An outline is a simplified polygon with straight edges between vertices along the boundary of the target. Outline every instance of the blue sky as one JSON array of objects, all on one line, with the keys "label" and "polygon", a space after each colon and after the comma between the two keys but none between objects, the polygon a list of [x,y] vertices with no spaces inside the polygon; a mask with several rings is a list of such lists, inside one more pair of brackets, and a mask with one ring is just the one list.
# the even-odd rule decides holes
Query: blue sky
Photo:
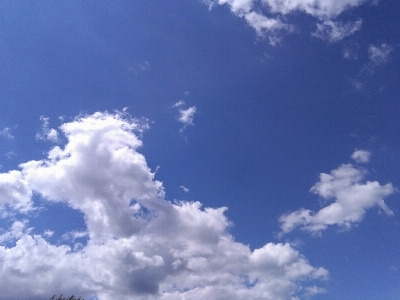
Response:
[{"label": "blue sky", "polygon": [[46,299],[55,294],[73,294],[99,300],[118,299],[366,299],[385,300],[398,299],[400,274],[400,138],[400,58],[399,3],[394,0],[320,0],[259,0],[154,0],[140,1],[0,1],[0,290],[4,299]]}]

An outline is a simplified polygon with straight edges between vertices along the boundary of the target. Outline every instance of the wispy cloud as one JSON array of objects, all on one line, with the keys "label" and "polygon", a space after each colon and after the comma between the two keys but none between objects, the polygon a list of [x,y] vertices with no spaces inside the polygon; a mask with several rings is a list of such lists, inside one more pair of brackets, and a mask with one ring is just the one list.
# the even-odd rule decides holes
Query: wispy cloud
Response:
[{"label": "wispy cloud", "polygon": [[185,101],[181,100],[177,102],[173,105],[174,108],[183,106],[184,104],[185,106]]},{"label": "wispy cloud", "polygon": [[186,105],[185,101],[181,100],[173,104],[173,108],[179,108],[178,113],[179,111],[179,116],[178,118],[179,122],[183,123],[183,127],[180,130],[181,134],[187,126],[194,125],[193,121],[195,115],[197,111],[197,106],[193,106],[186,108],[183,107]]},{"label": "wispy cloud", "polygon": [[394,51],[394,47],[385,43],[375,46],[370,44],[368,48],[368,52],[369,62],[365,63],[355,78],[348,79],[349,81],[356,89],[360,90],[364,88],[364,83],[370,76],[374,74],[375,70],[379,67],[389,62],[391,52]]},{"label": "wispy cloud", "polygon": [[11,131],[10,127],[7,127],[3,128],[0,132],[0,136],[2,136],[9,139],[14,139],[14,137],[11,133]]},{"label": "wispy cloud", "polygon": [[375,65],[380,65],[386,63],[388,60],[389,54],[393,51],[393,47],[385,43],[382,44],[377,46],[371,45],[369,46],[368,51],[369,57],[371,62]]},{"label": "wispy cloud", "polygon": [[180,115],[179,120],[181,122],[186,126],[191,125],[193,125],[193,122],[194,116],[197,110],[196,106],[193,106],[186,109],[180,109],[179,111]]},{"label": "wispy cloud", "polygon": [[280,41],[283,33],[289,33],[297,31],[295,26],[284,22],[282,16],[297,12],[301,12],[313,16],[320,22],[317,26],[317,30],[312,35],[332,42],[337,42],[361,29],[361,20],[345,23],[332,20],[349,8],[358,6],[365,2],[364,0],[345,0],[341,1],[329,0],[322,0],[318,1],[312,0],[287,0],[283,1],[273,0],[263,0],[259,1],[251,0],[202,0],[211,7],[215,5],[224,5],[228,6],[231,12],[237,16],[244,19],[256,32],[258,36],[268,38],[271,45],[277,45]]},{"label": "wispy cloud", "polygon": [[357,19],[357,21],[344,23],[339,21],[335,22],[331,20],[326,20],[321,23],[317,24],[317,29],[312,35],[319,38],[326,40],[332,43],[340,41],[349,36],[353,34],[361,29],[362,21]]},{"label": "wispy cloud", "polygon": [[182,185],[180,187],[182,190],[183,191],[187,193],[191,190],[190,189]]},{"label": "wispy cloud", "polygon": [[49,118],[47,118],[43,116],[41,116],[40,119],[42,122],[42,130],[41,132],[36,134],[36,139],[39,140],[47,140],[55,143],[59,142],[58,133],[57,129],[49,128]]}]

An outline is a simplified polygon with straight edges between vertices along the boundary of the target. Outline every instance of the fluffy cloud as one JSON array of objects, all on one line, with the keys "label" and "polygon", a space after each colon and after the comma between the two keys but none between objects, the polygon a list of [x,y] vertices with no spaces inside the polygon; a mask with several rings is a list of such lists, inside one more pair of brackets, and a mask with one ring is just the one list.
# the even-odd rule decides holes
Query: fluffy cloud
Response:
[{"label": "fluffy cloud", "polygon": [[[343,164],[329,174],[323,173],[320,174],[320,181],[315,184],[311,189],[311,191],[326,200],[333,202],[314,213],[310,210],[303,208],[291,213],[286,214],[280,217],[282,233],[287,233],[298,227],[304,230],[317,234],[331,225],[337,225],[349,228],[352,224],[362,221],[367,209],[377,206],[388,215],[393,215],[393,213],[385,203],[383,199],[393,193],[395,189],[390,183],[382,185],[376,181],[370,181],[362,182],[367,172],[350,164]],[[353,155],[358,159],[366,159],[366,153],[361,153],[356,151]]]},{"label": "fluffy cloud", "polygon": [[20,171],[14,170],[5,173],[0,173],[0,214],[7,214],[15,212],[27,213],[28,211],[32,210],[33,203],[31,199],[32,195],[32,191],[30,187],[28,182],[24,179]]},{"label": "fluffy cloud", "polygon": [[193,125],[193,121],[195,113],[196,113],[197,109],[195,106],[193,106],[186,109],[180,109],[179,111],[180,115],[179,120],[181,122],[186,126],[187,125]]},{"label": "fluffy cloud", "polygon": [[371,153],[369,151],[363,150],[357,150],[352,154],[351,158],[357,162],[358,163],[368,163],[370,159]]},{"label": "fluffy cloud", "polygon": [[256,31],[259,36],[263,36],[269,38],[270,44],[274,45],[278,43],[280,39],[280,32],[293,32],[295,27],[282,21],[282,16],[296,12],[302,12],[310,15],[320,20],[321,24],[317,24],[317,29],[313,34],[314,36],[334,42],[338,41],[352,34],[361,28],[361,20],[345,23],[331,21],[336,17],[346,10],[361,5],[369,0],[277,0],[263,0],[259,1],[251,0],[202,0],[211,6],[216,5],[227,5],[233,14],[244,19]]},{"label": "fluffy cloud", "polygon": [[305,296],[317,290],[312,281],[328,278],[328,270],[311,266],[306,258],[290,245],[281,243],[269,243],[258,249],[252,250],[247,246],[235,241],[228,231],[230,223],[224,214],[226,208],[202,208],[201,203],[184,201],[172,203],[164,199],[162,183],[156,180],[143,155],[137,151],[142,144],[137,133],[142,131],[143,127],[138,120],[132,119],[123,112],[111,113],[99,113],[80,117],[59,127],[68,141],[63,148],[56,146],[49,151],[46,158],[21,164],[21,170],[2,174],[2,187],[10,196],[7,201],[15,204],[15,209],[26,209],[16,204],[29,202],[32,191],[48,201],[63,202],[83,213],[87,228],[87,232],[67,232],[64,237],[74,242],[75,238],[87,237],[87,244],[73,245],[52,244],[45,239],[51,235],[51,227],[41,235],[32,234],[25,221],[17,221],[0,236],[0,289],[5,299],[41,299],[58,293],[81,295],[87,297],[96,295],[100,300],[119,299],[205,299],[288,299],[292,297]]}]

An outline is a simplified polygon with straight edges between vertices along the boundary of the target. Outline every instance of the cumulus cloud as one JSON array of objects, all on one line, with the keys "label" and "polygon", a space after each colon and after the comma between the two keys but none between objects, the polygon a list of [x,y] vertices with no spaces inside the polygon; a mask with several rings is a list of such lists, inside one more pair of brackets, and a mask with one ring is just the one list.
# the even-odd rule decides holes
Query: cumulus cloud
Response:
[{"label": "cumulus cloud", "polygon": [[[296,211],[281,216],[280,219],[282,234],[287,233],[298,228],[314,233],[318,233],[332,225],[338,225],[349,229],[354,224],[360,222],[363,218],[367,210],[373,207],[378,207],[388,215],[393,215],[392,211],[385,203],[383,199],[393,193],[395,189],[391,183],[383,185],[376,181],[363,181],[367,172],[350,164],[343,164],[329,174],[323,173],[320,174],[320,180],[311,188],[311,192],[332,203],[322,208],[316,212],[302,208]],[[360,159],[361,156],[365,160],[367,155],[364,153],[359,156],[357,150],[355,158]]]},{"label": "cumulus cloud", "polygon": [[351,158],[357,162],[358,163],[368,163],[370,159],[371,153],[369,151],[363,150],[357,150],[352,154]]},{"label": "cumulus cloud", "polygon": [[327,20],[322,23],[317,24],[317,29],[312,35],[319,38],[326,40],[332,43],[340,41],[348,36],[353,34],[357,31],[361,29],[362,21],[360,20],[352,22],[342,23],[344,22],[335,22],[331,20]]},{"label": "cumulus cloud", "polygon": [[7,215],[11,213],[17,212],[22,213],[27,213],[33,209],[32,195],[32,191],[30,186],[28,182],[24,179],[20,171],[14,170],[5,173],[0,173],[0,215],[3,214]]},{"label": "cumulus cloud", "polygon": [[[71,245],[51,244],[44,238],[52,235],[51,227],[42,235],[32,234],[27,221],[17,221],[7,230],[3,230],[0,240],[0,289],[5,299],[41,299],[58,293],[81,295],[85,297],[95,296],[101,300],[122,299],[206,299],[286,299],[304,296],[310,288],[305,289],[310,282],[328,278],[328,271],[321,267],[313,267],[300,252],[287,243],[268,243],[260,248],[252,250],[248,246],[235,241],[228,231],[231,224],[225,215],[226,208],[202,208],[201,203],[183,201],[172,203],[165,200],[162,183],[156,180],[143,155],[137,151],[143,145],[136,132],[141,132],[142,125],[122,112],[112,114],[99,112],[92,115],[81,116],[70,122],[61,125],[60,130],[67,139],[66,145],[53,147],[42,160],[33,160],[20,165],[22,170],[1,174],[8,183],[0,187],[11,196],[4,198],[18,208],[18,204],[29,202],[32,191],[47,201],[62,202],[83,213],[87,228],[85,232],[72,231],[64,234],[67,239],[87,237],[85,245],[78,243]],[[16,241],[11,246],[6,243],[10,240]]]},{"label": "cumulus cloud", "polygon": [[41,140],[46,140],[51,141],[56,143],[59,142],[58,133],[58,131],[52,128],[49,128],[49,118],[48,118],[41,116],[40,119],[42,122],[42,132],[38,133],[37,132],[36,139]]},{"label": "cumulus cloud", "polygon": [[215,5],[227,5],[232,13],[239,17],[243,18],[256,32],[260,36],[267,37],[272,45],[276,45],[280,40],[281,32],[293,32],[295,27],[282,21],[282,16],[297,12],[303,12],[316,18],[322,22],[317,25],[317,29],[312,35],[335,43],[361,29],[361,20],[345,23],[331,21],[346,10],[361,5],[369,0],[343,0],[339,1],[335,0],[263,0],[259,1],[253,0],[202,0],[211,7]]}]

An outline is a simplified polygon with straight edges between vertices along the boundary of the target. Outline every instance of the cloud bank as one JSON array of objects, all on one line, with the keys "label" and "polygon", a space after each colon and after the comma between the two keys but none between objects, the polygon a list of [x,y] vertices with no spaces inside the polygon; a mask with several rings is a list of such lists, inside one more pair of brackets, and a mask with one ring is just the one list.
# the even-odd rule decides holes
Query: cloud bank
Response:
[{"label": "cloud bank", "polygon": [[[54,294],[73,294],[87,297],[96,296],[99,300],[124,299],[229,299],[297,299],[326,291],[315,285],[315,280],[327,279],[328,272],[325,268],[312,266],[300,252],[287,243],[267,243],[261,248],[252,250],[246,245],[235,241],[229,232],[230,222],[224,214],[226,208],[203,208],[200,202],[179,201],[172,203],[165,199],[162,183],[155,179],[143,155],[137,151],[143,145],[138,135],[147,127],[139,121],[128,116],[125,112],[107,113],[98,112],[92,115],[80,116],[70,122],[60,125],[60,131],[68,141],[64,146],[56,146],[49,150],[45,159],[29,161],[20,165],[20,169],[0,174],[1,206],[3,211],[12,211],[24,220],[15,220],[8,229],[4,228],[0,231],[0,289],[4,299],[44,299]],[[28,227],[29,210],[34,207],[35,197],[41,197],[44,201],[65,203],[72,208],[83,213],[87,232],[65,232],[62,240],[70,239],[71,243],[49,243],[48,238],[52,236],[54,228],[48,228],[41,234],[34,234],[34,229]],[[74,239],[87,237],[86,244],[77,243]]]}]

